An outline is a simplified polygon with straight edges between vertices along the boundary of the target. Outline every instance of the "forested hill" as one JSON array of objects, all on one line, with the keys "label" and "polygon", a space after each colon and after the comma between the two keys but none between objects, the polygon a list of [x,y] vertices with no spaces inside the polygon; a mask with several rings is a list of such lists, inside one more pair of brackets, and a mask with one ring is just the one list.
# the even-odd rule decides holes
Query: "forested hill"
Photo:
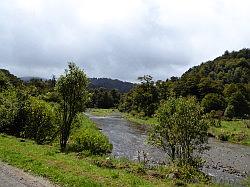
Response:
[{"label": "forested hill", "polygon": [[21,84],[22,80],[18,78],[14,75],[9,72],[8,70],[4,69],[0,69],[0,84],[2,84],[1,82],[7,81],[7,80],[12,84],[16,86]]},{"label": "forested hill", "polygon": [[102,78],[90,78],[90,87],[93,88],[105,88],[109,90],[116,89],[120,92],[125,93],[130,91],[134,86],[134,84],[129,82],[124,82],[116,79]]},{"label": "forested hill", "polygon": [[203,98],[207,93],[222,93],[225,86],[231,84],[237,84],[244,85],[245,88],[249,88],[250,74],[250,49],[243,49],[236,52],[235,51],[231,52],[226,51],[223,55],[217,58],[212,61],[205,62],[198,66],[195,66],[184,73],[178,81],[178,85],[175,89],[179,94],[184,96],[189,95],[195,95],[199,98]]},{"label": "forested hill", "polygon": [[212,61],[209,61],[198,66],[193,66],[195,67],[191,68],[186,72],[182,75],[181,79],[185,79],[194,77],[195,76],[200,80],[207,79],[217,81],[222,81],[223,84],[237,83],[241,83],[245,84],[249,82],[250,76],[250,49],[242,49],[242,50],[235,52],[236,51],[231,52],[231,53],[227,51],[221,56],[217,58]]},{"label": "forested hill", "polygon": [[[108,90],[117,89],[119,92],[124,93],[128,92],[133,88],[134,84],[129,82],[124,82],[116,79],[104,78],[89,78],[90,82],[90,88],[104,88]],[[37,77],[21,77],[20,79],[25,82],[28,82],[33,79],[44,80],[44,81],[48,79]]]},{"label": "forested hill", "polygon": [[172,77],[164,81],[158,81],[154,83],[151,76],[144,76],[142,79],[142,83],[138,85],[125,96],[120,104],[120,110],[127,112],[133,111],[146,116],[151,116],[155,114],[161,100],[165,100],[171,97],[180,97],[195,96],[204,108],[206,112],[215,111],[219,111],[221,116],[224,113],[226,117],[233,118],[231,117],[245,118],[250,115],[250,83],[249,85],[250,77],[250,49],[243,49],[236,52],[235,51],[231,52],[226,51],[223,55],[211,61],[206,62],[192,68],[185,72],[180,78],[176,77]]}]

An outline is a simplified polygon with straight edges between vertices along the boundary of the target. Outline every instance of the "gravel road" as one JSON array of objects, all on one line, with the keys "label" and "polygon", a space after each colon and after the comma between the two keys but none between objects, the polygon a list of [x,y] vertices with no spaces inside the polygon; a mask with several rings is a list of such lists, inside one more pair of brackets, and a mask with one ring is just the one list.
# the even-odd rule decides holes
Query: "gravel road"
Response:
[{"label": "gravel road", "polygon": [[7,164],[0,161],[0,187],[55,187],[55,185],[54,185],[47,180],[41,177],[31,176],[33,175],[28,174],[21,170]]}]

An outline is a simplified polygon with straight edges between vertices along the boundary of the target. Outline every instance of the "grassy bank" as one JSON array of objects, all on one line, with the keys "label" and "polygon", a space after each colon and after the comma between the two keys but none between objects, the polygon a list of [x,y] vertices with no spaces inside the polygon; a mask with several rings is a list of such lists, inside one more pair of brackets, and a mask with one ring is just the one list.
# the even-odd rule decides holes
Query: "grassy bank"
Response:
[{"label": "grassy bank", "polygon": [[228,141],[233,143],[237,143],[250,146],[250,129],[247,125],[248,122],[249,124],[249,120],[247,121],[242,120],[239,120],[235,121],[222,121],[221,123],[221,127],[211,127],[209,131],[212,134],[218,139],[225,141]]},{"label": "grassy bank", "polygon": [[146,125],[157,124],[157,118],[155,117],[138,117],[138,116],[127,113],[122,113],[122,116],[129,121],[136,124],[142,125]]},{"label": "grassy bank", "polygon": [[[97,156],[89,154],[89,152],[77,153],[72,152],[66,153],[60,153],[58,144],[50,145],[38,145],[33,141],[16,138],[12,136],[8,136],[4,134],[0,134],[0,160],[34,174],[47,178],[57,184],[64,186],[173,186],[176,184],[184,184],[183,179],[169,179],[168,176],[170,176],[172,172],[179,172],[179,175],[185,176],[187,170],[178,170],[178,168],[167,166],[161,166],[153,168],[148,168],[142,163],[133,162],[126,159],[117,159],[107,156]],[[84,131],[84,129],[96,129],[95,123],[85,116],[82,116],[78,119],[85,125],[74,129],[72,133],[72,137],[76,136],[80,131]],[[192,170],[193,176],[195,181],[206,181],[207,179],[201,173]],[[200,182],[199,184],[188,184],[188,186],[207,186]]]},{"label": "grassy bank", "polygon": [[[33,141],[20,139],[2,134],[0,134],[0,160],[1,160],[19,168],[37,175],[45,177],[57,184],[64,186],[132,186],[163,186],[172,184],[169,180],[158,178],[146,173],[140,173],[141,169],[140,165],[131,163],[128,168],[128,161],[125,162],[114,159],[107,159],[107,156],[94,156],[76,153],[60,153],[58,144],[50,145],[38,145]],[[84,116],[79,119],[85,125],[74,129],[72,133],[72,138],[78,134],[80,130],[89,129],[95,129],[96,127],[94,123],[90,119]],[[127,169],[124,169],[125,165]]]},{"label": "grassy bank", "polygon": [[[157,119],[154,117],[141,117],[134,115],[133,115],[129,113],[121,113],[122,116],[123,117],[129,121],[133,123],[139,124],[142,125],[142,124],[146,125],[155,124],[157,123]],[[97,116],[107,116],[111,115],[115,113],[120,113],[117,109],[100,109],[96,108],[96,109],[91,108],[86,111],[92,115]]]},{"label": "grassy bank", "polygon": [[[221,127],[210,127],[209,132],[216,138],[224,141],[228,141],[228,142],[241,144],[250,146],[250,135],[249,120],[238,120],[234,121],[222,121],[221,123]],[[146,117],[140,117],[126,113],[122,113],[123,117],[129,121],[130,121],[137,124],[145,125],[149,125],[156,124],[157,122],[157,118],[155,117],[150,117],[152,118]]]},{"label": "grassy bank", "polygon": [[[166,178],[166,172],[171,172],[172,168],[166,168],[165,171],[161,172],[154,170],[145,169],[142,164],[134,163],[127,160],[120,160],[109,158],[94,156],[86,156],[82,154],[69,153],[69,154],[60,153],[58,148],[51,146],[38,145],[32,141],[25,140],[25,141],[14,137],[1,134],[0,137],[0,160],[1,160],[26,171],[46,178],[59,185],[66,186],[134,186],[175,186],[176,183],[181,184],[185,184],[178,180],[171,180]],[[204,184],[188,184],[188,186],[208,186]]]},{"label": "grassy bank", "polygon": [[98,109],[90,108],[92,109],[88,109],[88,111],[86,111],[93,115],[98,116],[106,116],[110,115],[114,113],[116,113],[119,111],[116,109]]},{"label": "grassy bank", "polygon": [[13,165],[35,174],[45,177],[58,184],[66,186],[131,186],[135,185],[140,186],[152,186],[156,185],[163,186],[168,181],[145,177],[140,175],[136,175],[133,173],[129,173],[121,169],[121,170],[112,169],[100,167],[94,164],[94,158],[89,157],[81,159],[74,154],[64,154],[59,152],[58,148],[50,146],[42,146],[38,145],[31,141],[27,141],[23,142],[16,138],[4,135],[0,135],[0,159],[5,162],[9,163]]}]

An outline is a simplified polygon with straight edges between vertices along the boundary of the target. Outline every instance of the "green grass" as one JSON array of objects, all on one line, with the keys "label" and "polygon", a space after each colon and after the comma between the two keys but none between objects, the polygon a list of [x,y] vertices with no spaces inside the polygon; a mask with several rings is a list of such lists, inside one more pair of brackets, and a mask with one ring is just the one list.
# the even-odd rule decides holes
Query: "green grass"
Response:
[{"label": "green grass", "polygon": [[89,111],[88,112],[93,115],[98,116],[106,116],[110,115],[114,113],[116,113],[119,111],[116,109],[89,109]]},{"label": "green grass", "polygon": [[[19,168],[37,175],[45,177],[57,184],[64,186],[137,186],[168,186],[172,184],[168,179],[160,179],[139,173],[135,172],[138,171],[136,163],[129,171],[121,167],[120,169],[104,167],[99,167],[98,162],[106,163],[106,157],[96,156],[83,156],[76,153],[61,153],[57,143],[52,146],[48,145],[38,145],[34,142],[29,140],[22,141],[20,139],[2,134],[0,134],[0,160],[1,160]],[[80,120],[85,125],[77,128],[72,132],[72,136],[76,135],[80,129],[89,128],[96,128],[95,123],[85,116],[81,116]],[[120,161],[116,159],[117,165],[121,165]]]},{"label": "green grass", "polygon": [[[248,120],[238,120],[234,121],[222,121],[221,123],[221,127],[210,127],[209,131],[215,138],[220,139],[225,136],[226,140],[232,143],[236,143],[245,145],[250,146],[250,128],[248,128],[246,124],[248,123],[249,125],[250,121]],[[129,121],[130,121],[136,124],[143,125],[150,125],[157,124],[157,118],[155,117],[141,117],[137,115],[133,115],[128,113],[122,113],[122,116]]]},{"label": "green grass", "polygon": [[[88,152],[79,154],[71,152],[69,153],[60,153],[58,144],[48,145],[38,145],[33,141],[28,140],[22,141],[18,138],[11,136],[0,134],[0,160],[22,169],[33,174],[47,178],[54,183],[63,186],[173,186],[178,182],[183,184],[183,182],[169,179],[164,177],[175,170],[168,166],[163,170],[159,168],[153,168],[149,169],[144,167],[143,164],[134,162],[124,159],[117,159],[105,156],[91,156]],[[82,114],[79,119],[85,125],[77,128],[72,131],[72,136],[75,136],[81,129],[90,128],[96,128],[96,124],[87,117]],[[187,184],[187,186],[208,186],[202,183],[196,184]],[[211,184],[210,186],[218,186],[220,185]]]},{"label": "green grass", "polygon": [[136,115],[134,115],[127,113],[122,113],[122,116],[129,121],[135,123],[135,124],[144,125],[150,125],[157,124],[157,118],[155,117],[140,117]]},{"label": "green grass", "polygon": [[245,186],[250,186],[250,176],[248,176],[244,181],[243,179],[242,184]]},{"label": "green grass", "polygon": [[[144,173],[142,165],[130,161],[113,159],[109,163],[109,159],[102,157],[78,155],[74,153],[67,154],[59,152],[59,149],[55,147],[47,145],[38,145],[32,141],[26,140],[24,142],[20,139],[2,134],[0,134],[0,160],[22,169],[33,174],[47,178],[54,183],[63,186],[78,186],[76,187],[85,186],[83,187],[94,186],[175,186],[176,181],[172,181],[168,179],[163,179],[154,175],[155,174],[159,174],[153,170],[149,170]],[[189,184],[186,186],[207,186],[209,185],[201,184]],[[217,186],[214,183],[208,186]],[[183,183],[181,181],[177,181]]]},{"label": "green grass", "polygon": [[247,128],[247,127],[246,123],[248,122],[249,124],[249,121],[238,120],[236,121],[222,121],[221,123],[221,127],[211,127],[209,131],[217,138],[220,139],[220,137],[222,137],[226,138],[229,142],[242,144],[250,146],[250,128]]},{"label": "green grass", "polygon": [[[67,153],[61,153],[59,150],[58,144],[48,145],[37,145],[34,141],[26,140],[24,141],[18,138],[12,136],[8,136],[4,134],[0,134],[0,160],[22,169],[33,174],[47,178],[54,183],[63,186],[140,186],[173,186],[177,182],[164,177],[168,174],[154,168],[149,169],[144,168],[143,164],[134,162],[124,159],[117,159],[105,156],[89,156],[87,151],[80,154],[71,152]],[[83,121],[84,126],[80,127],[72,132],[72,136],[75,136],[79,129],[90,128],[96,128],[95,124],[87,117],[82,115],[79,120]],[[198,183],[200,184],[188,184],[188,186],[207,186],[204,184]],[[173,170],[167,166],[166,167],[165,172],[170,172]]]},{"label": "green grass", "polygon": [[72,153],[70,154],[66,154],[60,153],[58,148],[50,146],[44,146],[38,145],[31,141],[22,142],[18,139],[14,137],[4,135],[0,135],[0,160],[23,169],[32,173],[45,177],[49,179],[53,182],[65,186],[163,186],[170,184],[169,181],[161,179],[146,177],[148,176],[137,175],[133,173],[126,172],[126,170],[105,168],[99,167],[93,163],[92,157],[89,157],[81,159],[77,158],[76,154]]}]

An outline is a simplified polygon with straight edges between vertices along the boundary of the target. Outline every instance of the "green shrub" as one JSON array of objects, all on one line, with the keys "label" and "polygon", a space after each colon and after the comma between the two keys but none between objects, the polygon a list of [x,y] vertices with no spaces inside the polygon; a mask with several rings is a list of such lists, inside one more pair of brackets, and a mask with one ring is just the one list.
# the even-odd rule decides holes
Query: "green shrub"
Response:
[{"label": "green shrub", "polygon": [[210,118],[209,125],[213,127],[217,127],[215,128],[221,127],[221,120],[219,119]]},{"label": "green shrub", "polygon": [[224,114],[225,116],[226,117],[230,119],[232,119],[235,115],[235,109],[233,105],[228,105],[226,109]]},{"label": "green shrub", "polygon": [[231,136],[232,140],[238,142],[240,142],[246,139],[247,138],[247,134],[244,132],[238,132],[236,133],[232,133]]},{"label": "green shrub", "polygon": [[99,130],[96,126],[94,122],[92,121],[86,116],[82,114],[78,114],[76,118],[74,119],[73,124],[73,131],[72,135],[70,139],[70,149],[77,152],[88,151],[92,154],[97,155],[102,155],[108,153],[112,151],[112,144],[109,143],[109,139],[101,132]]},{"label": "green shrub", "polygon": [[105,154],[111,152],[112,148],[112,146],[109,142],[108,138],[103,134],[97,130],[92,128],[89,128],[82,131],[83,132],[78,132],[72,140],[73,143],[72,144],[71,148],[75,151],[80,152],[85,150],[89,150],[92,154],[99,155]]},{"label": "green shrub", "polygon": [[88,117],[81,113],[79,113],[75,118],[73,121],[73,132],[74,130],[76,131],[78,130],[79,131],[83,129],[88,129],[90,128],[98,130],[96,129],[98,129],[93,121],[88,118]]},{"label": "green shrub", "polygon": [[250,127],[250,120],[245,120],[242,122],[246,125],[244,126],[249,129]]},{"label": "green shrub", "polygon": [[40,96],[39,99],[45,100],[46,102],[59,103],[60,103],[60,98],[58,93],[54,91],[55,92],[47,92],[47,93]]},{"label": "green shrub", "polygon": [[207,120],[203,115],[203,109],[194,97],[186,98],[181,97],[179,98],[170,98],[166,101],[162,102],[157,112],[158,124],[152,125],[149,135],[149,139],[150,143],[162,148],[168,155],[172,161],[181,165],[185,164],[189,164],[193,165],[194,162],[199,155],[197,154],[193,154],[195,149],[201,152],[205,149],[204,145],[207,141],[207,131],[210,123],[208,118]]},{"label": "green shrub", "polygon": [[57,119],[56,115],[55,108],[53,107],[48,103],[42,100],[40,100],[34,97],[30,97],[25,104],[25,114],[27,115],[25,128],[24,129],[23,136],[26,138],[34,139],[38,144],[44,144],[52,141],[58,131]]},{"label": "green shrub", "polygon": [[226,133],[223,132],[218,135],[218,139],[222,141],[228,141],[230,137],[230,135]]},{"label": "green shrub", "polygon": [[201,102],[201,106],[204,107],[205,112],[210,112],[212,110],[223,110],[225,107],[225,102],[223,96],[220,95],[215,93],[210,93],[208,94],[203,98]]},{"label": "green shrub", "polygon": [[4,91],[6,89],[10,88],[11,84],[9,79],[5,74],[5,73],[0,70],[0,91]]},{"label": "green shrub", "polygon": [[17,95],[15,91],[13,90],[6,90],[2,92],[0,92],[0,132],[5,132],[5,133],[9,132],[17,114],[18,110],[18,104]]},{"label": "green shrub", "polygon": [[206,183],[210,180],[208,176],[202,172],[200,171],[196,168],[189,165],[185,165],[183,166],[174,166],[171,173],[174,174],[175,178],[175,179],[179,179],[183,182],[192,183],[202,182]]}]

